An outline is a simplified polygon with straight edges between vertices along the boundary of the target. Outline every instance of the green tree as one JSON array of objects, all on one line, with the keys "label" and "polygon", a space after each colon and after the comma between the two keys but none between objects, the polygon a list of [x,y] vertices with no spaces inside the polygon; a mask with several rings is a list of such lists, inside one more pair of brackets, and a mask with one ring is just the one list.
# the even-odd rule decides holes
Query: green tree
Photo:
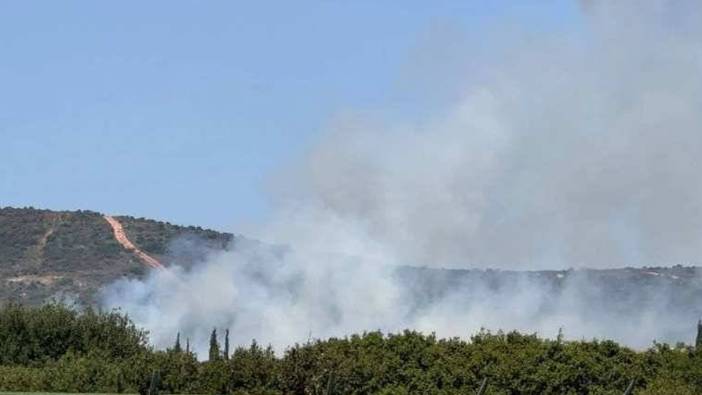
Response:
[{"label": "green tree", "polygon": [[228,360],[229,358],[229,345],[230,347],[229,340],[229,329],[226,329],[225,331],[224,350],[223,355],[225,360]]},{"label": "green tree", "polygon": [[216,329],[215,327],[212,331],[210,338],[209,353],[209,361],[215,361],[219,359],[220,357],[220,347],[218,341]]},{"label": "green tree", "polygon": [[182,348],[180,342],[180,332],[178,332],[173,350],[173,351],[177,353],[181,353],[182,352]]}]

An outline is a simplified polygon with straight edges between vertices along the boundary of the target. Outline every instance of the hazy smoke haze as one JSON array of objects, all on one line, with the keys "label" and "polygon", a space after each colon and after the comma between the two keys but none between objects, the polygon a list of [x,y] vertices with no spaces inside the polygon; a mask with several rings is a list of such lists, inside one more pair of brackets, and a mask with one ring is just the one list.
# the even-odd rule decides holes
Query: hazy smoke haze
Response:
[{"label": "hazy smoke haze", "polygon": [[[607,296],[585,276],[574,276],[557,292],[528,277],[501,287],[470,283],[425,302],[394,275],[393,266],[528,269],[581,267],[604,268],[699,262],[702,251],[702,188],[699,173],[702,144],[702,56],[701,7],[696,2],[584,2],[583,23],[557,37],[534,30],[499,34],[475,51],[481,55],[455,84],[461,87],[460,100],[419,120],[397,121],[351,115],[337,118],[305,158],[274,177],[272,189],[275,213],[251,235],[261,240],[290,247],[282,253],[255,246],[239,246],[234,253],[214,254],[207,262],[187,272],[155,273],[144,281],[120,282],[106,290],[105,305],[123,307],[137,322],[152,330],[156,345],[170,344],[179,330],[194,337],[203,345],[212,326],[231,328],[234,343],[246,343],[253,338],[281,347],[296,341],[368,330],[414,328],[446,335],[467,335],[481,328],[534,330],[553,337],[561,326],[568,337],[609,337],[640,347],[655,339],[685,340],[699,311],[670,303],[675,290],[660,286],[655,300],[627,302],[631,308],[621,311],[606,307]],[[622,296],[637,292],[624,286]]]}]

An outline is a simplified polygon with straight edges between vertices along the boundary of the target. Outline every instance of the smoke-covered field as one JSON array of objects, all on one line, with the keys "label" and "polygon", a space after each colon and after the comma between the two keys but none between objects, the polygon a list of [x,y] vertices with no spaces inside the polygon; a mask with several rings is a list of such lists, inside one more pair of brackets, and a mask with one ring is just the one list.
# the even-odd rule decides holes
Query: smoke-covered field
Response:
[{"label": "smoke-covered field", "polygon": [[[452,82],[461,89],[458,101],[408,120],[379,115],[349,114],[337,117],[306,155],[271,177],[269,192],[275,209],[269,222],[245,230],[250,235],[280,249],[254,243],[234,246],[231,252],[212,254],[207,261],[191,269],[153,273],[147,280],[115,283],[104,292],[104,305],[122,307],[139,324],[149,329],[157,345],[170,344],[180,330],[202,348],[211,327],[230,328],[235,343],[248,343],[252,338],[281,347],[295,342],[368,330],[413,328],[446,336],[467,336],[481,328],[532,331],[553,337],[562,327],[567,338],[608,337],[639,348],[655,340],[690,341],[702,304],[700,278],[694,270],[682,278],[638,277],[580,270],[539,275],[524,270],[638,267],[698,263],[702,253],[702,186],[699,179],[702,114],[702,9],[693,1],[632,2],[585,2],[581,24],[555,34],[530,26],[495,25],[493,33],[473,48],[470,39],[462,47],[471,59]],[[522,272],[444,271],[398,268],[407,266],[434,268],[499,269]],[[435,58],[433,64],[439,71],[442,59]]]}]

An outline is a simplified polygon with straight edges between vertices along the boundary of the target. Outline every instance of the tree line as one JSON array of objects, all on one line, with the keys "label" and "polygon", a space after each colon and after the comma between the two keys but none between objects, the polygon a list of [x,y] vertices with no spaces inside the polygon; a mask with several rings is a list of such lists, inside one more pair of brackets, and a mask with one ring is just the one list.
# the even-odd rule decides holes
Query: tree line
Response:
[{"label": "tree line", "polygon": [[485,394],[622,394],[633,381],[633,394],[702,394],[702,324],[698,325],[698,337],[695,345],[654,343],[648,350],[636,351],[607,340],[566,341],[562,338],[544,339],[532,334],[481,331],[467,340],[456,338],[441,339],[434,335],[409,331],[393,334],[371,332],[292,345],[279,355],[256,342],[230,350],[229,332],[212,330],[208,360],[199,362],[187,339],[183,347],[179,334],[169,349],[158,350],[149,345],[147,333],[133,324],[127,316],[119,312],[77,311],[58,304],[32,307],[10,304],[0,308],[0,391],[92,392],[153,394],[157,393],[240,394],[471,394],[487,379],[489,383]]}]

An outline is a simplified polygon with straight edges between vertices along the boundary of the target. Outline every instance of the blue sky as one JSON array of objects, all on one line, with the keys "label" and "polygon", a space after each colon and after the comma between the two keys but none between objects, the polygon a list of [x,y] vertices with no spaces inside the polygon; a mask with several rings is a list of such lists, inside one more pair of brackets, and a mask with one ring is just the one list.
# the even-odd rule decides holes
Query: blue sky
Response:
[{"label": "blue sky", "polygon": [[223,2],[169,1],[70,2],[4,1],[0,7],[0,206],[31,206],[55,209],[88,209],[117,214],[127,214],[235,231],[239,223],[263,220],[269,209],[263,186],[267,176],[304,153],[335,115],[347,111],[371,111],[405,118],[449,100],[454,93],[451,81],[462,73],[473,55],[462,49],[489,42],[487,35],[513,25],[560,30],[576,22],[576,1],[515,1],[413,1]]}]

